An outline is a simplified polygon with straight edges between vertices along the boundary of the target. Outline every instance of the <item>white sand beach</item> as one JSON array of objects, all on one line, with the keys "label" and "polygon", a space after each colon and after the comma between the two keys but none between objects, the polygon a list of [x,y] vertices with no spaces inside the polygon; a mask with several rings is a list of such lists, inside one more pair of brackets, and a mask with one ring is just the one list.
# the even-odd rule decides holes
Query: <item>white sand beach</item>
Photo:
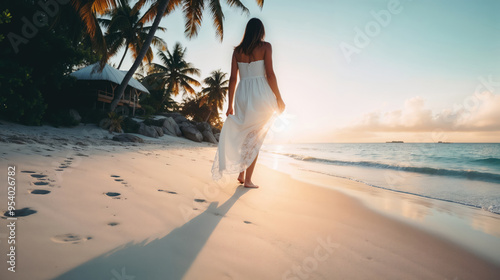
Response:
[{"label": "white sand beach", "polygon": [[[16,167],[16,209],[24,209],[25,216],[17,217],[15,232],[15,272],[8,271],[9,235],[7,225],[12,221],[3,216],[7,209],[7,184],[0,194],[0,208],[3,218],[0,222],[1,279],[291,279],[500,279],[500,267],[447,240],[371,210],[357,199],[340,192],[296,180],[285,174],[260,164],[256,167],[254,181],[262,187],[258,189],[245,189],[236,181],[236,176],[217,182],[212,181],[210,171],[216,147],[212,144],[193,142],[183,138],[165,136],[155,139],[144,137],[146,143],[122,143],[110,140],[112,135],[95,126],[83,125],[74,128],[30,127],[2,121],[0,128],[1,182],[7,182],[7,166]],[[339,188],[360,188],[361,183],[331,177],[327,183]]]}]

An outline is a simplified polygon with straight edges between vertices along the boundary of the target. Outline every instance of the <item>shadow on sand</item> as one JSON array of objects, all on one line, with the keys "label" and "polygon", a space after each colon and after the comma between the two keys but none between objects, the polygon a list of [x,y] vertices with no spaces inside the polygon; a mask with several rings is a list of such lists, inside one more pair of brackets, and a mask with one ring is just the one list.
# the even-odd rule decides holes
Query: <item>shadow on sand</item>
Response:
[{"label": "shadow on sand", "polygon": [[[182,279],[189,269],[213,232],[218,224],[224,216],[240,197],[249,190],[239,186],[231,197],[225,203],[218,207],[218,202],[212,202],[205,211],[180,227],[175,229],[165,236],[145,244],[148,239],[136,244],[128,243],[78,266],[54,278],[58,280],[99,279],[111,280],[154,279]],[[137,226],[141,226],[139,220]]]}]

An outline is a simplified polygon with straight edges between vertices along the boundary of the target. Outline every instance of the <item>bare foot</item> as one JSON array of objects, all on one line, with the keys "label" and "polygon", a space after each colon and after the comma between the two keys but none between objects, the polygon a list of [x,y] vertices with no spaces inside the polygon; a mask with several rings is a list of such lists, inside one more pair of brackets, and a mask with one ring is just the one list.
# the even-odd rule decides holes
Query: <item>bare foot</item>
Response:
[{"label": "bare foot", "polygon": [[244,182],[244,172],[241,172],[239,175],[238,179],[239,183],[243,184]]},{"label": "bare foot", "polygon": [[249,183],[246,183],[245,182],[244,187],[249,188],[259,188],[259,186],[252,183],[253,182],[247,182]]}]

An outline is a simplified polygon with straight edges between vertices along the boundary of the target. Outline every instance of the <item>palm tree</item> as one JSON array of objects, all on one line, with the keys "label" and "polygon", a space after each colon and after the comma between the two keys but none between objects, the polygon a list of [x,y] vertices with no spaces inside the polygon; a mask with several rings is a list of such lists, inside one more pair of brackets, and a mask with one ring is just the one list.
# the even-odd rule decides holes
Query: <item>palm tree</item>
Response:
[{"label": "palm tree", "polygon": [[210,110],[208,115],[205,120],[206,123],[209,120],[210,116],[213,111],[218,112],[218,110],[222,110],[228,90],[228,86],[229,80],[225,78],[227,77],[227,73],[222,72],[219,68],[219,70],[212,71],[210,76],[204,79],[204,84],[208,86],[204,87],[201,92],[203,95],[202,100],[200,106],[201,106],[206,102]]},{"label": "palm tree", "polygon": [[[148,75],[145,79],[148,83],[152,84],[157,83],[157,88],[166,89],[167,94],[165,95],[165,99],[170,95],[176,96],[180,93],[186,94],[186,93],[194,95],[195,91],[192,86],[201,86],[198,81],[191,77],[191,75],[200,76],[200,70],[192,65],[192,63],[187,62],[184,57],[185,56],[186,48],[182,48],[181,44],[177,42],[174,47],[172,53],[167,48],[166,52],[158,51],[157,55],[163,64],[152,63]],[[161,103],[165,102],[164,98]]]},{"label": "palm tree", "polygon": [[[196,36],[202,21],[205,0],[155,0],[148,11],[144,16],[144,20],[149,20],[155,18],[148,35],[134,63],[123,79],[122,82],[115,92],[115,95],[110,107],[110,111],[114,110],[119,102],[130,79],[141,63],[152,41],[157,28],[162,18],[167,15],[182,4],[185,20],[185,33],[188,38],[192,38]],[[213,19],[213,23],[216,29],[216,35],[222,42],[223,36],[223,23],[224,15],[220,4],[220,0],[209,0],[209,9]],[[235,7],[239,8],[244,12],[248,14],[248,9],[244,6],[240,0],[225,0],[230,7]],[[151,0],[139,0],[138,4],[136,5],[138,9]],[[255,0],[260,7],[263,7],[264,0]]]},{"label": "palm tree", "polygon": [[[132,8],[128,3],[128,0],[118,0],[120,4],[116,9],[110,10],[103,15],[110,16],[110,19],[99,18],[99,23],[108,29],[107,30],[105,37],[106,42],[109,47],[109,55],[111,56],[116,54],[121,48],[125,47],[125,51],[121,59],[117,68],[119,69],[129,49],[133,52],[134,59],[136,58],[151,28],[150,26],[144,27],[144,21],[142,17],[139,17],[139,11],[136,7]],[[154,35],[152,42],[154,46],[162,50],[166,50],[166,44],[164,40]],[[153,58],[153,52],[150,46],[143,60],[147,63],[151,62]],[[162,27],[158,27],[159,30],[164,31],[167,30]]]},{"label": "palm tree", "polygon": [[[80,19],[84,26],[86,32],[89,36],[93,49],[97,52],[101,54],[101,60],[100,64],[102,70],[109,56],[105,39],[99,24],[98,23],[97,15],[103,14],[108,11],[108,10],[117,6],[115,0],[71,0],[72,5],[78,14]],[[151,42],[147,45],[151,44]]]}]

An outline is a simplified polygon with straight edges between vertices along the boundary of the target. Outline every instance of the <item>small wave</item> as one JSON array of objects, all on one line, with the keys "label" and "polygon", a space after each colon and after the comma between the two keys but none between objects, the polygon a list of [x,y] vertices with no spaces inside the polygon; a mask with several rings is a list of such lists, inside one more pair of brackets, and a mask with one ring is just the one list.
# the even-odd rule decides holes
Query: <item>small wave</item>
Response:
[{"label": "small wave", "polygon": [[311,162],[315,162],[335,165],[368,167],[401,171],[413,172],[430,175],[447,176],[457,177],[480,181],[496,183],[500,183],[500,174],[490,173],[471,170],[455,170],[449,169],[428,167],[406,166],[394,165],[369,161],[351,161],[335,160],[319,158],[294,154],[281,154],[298,160]]},{"label": "small wave", "polygon": [[477,159],[472,161],[472,162],[479,163],[484,163],[494,165],[492,164],[499,165],[500,165],[500,158],[499,158],[489,157],[491,158]]},{"label": "small wave", "polygon": [[430,199],[432,199],[449,202],[477,208],[496,214],[500,214],[500,205],[490,205],[487,207],[479,203],[477,204],[450,199],[435,197],[427,195],[421,194],[400,190],[393,189],[372,184],[366,182],[361,180],[356,179],[349,177],[332,174],[314,170],[306,169],[301,169],[310,172],[322,174],[330,176],[349,180],[361,183],[371,187],[392,191],[398,193],[402,193]]}]

